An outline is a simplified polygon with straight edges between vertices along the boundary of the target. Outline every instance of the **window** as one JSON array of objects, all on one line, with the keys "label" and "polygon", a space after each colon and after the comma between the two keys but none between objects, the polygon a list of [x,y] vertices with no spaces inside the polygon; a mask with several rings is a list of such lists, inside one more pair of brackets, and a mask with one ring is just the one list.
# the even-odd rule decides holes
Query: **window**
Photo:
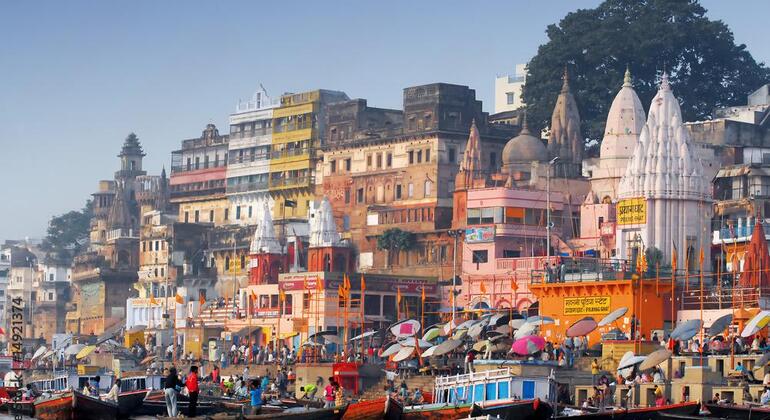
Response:
[{"label": "window", "polygon": [[425,152],[425,163],[430,162],[430,149],[426,149]]},{"label": "window", "polygon": [[48,296],[48,300],[51,301],[55,300],[54,299],[54,295],[53,292],[49,292]]},{"label": "window", "polygon": [[209,215],[209,220],[210,222],[214,222],[214,210],[210,210]]},{"label": "window", "polygon": [[227,256],[225,258],[225,264],[223,268],[223,271],[228,271],[230,268],[230,258],[231,257]]},{"label": "window", "polygon": [[188,157],[187,159],[186,168],[189,172],[192,168],[192,163],[191,158]]},{"label": "window", "polygon": [[[195,210],[194,215],[194,219],[195,223],[198,223],[199,221],[199,210]],[[157,243],[156,245],[156,251],[157,249]]]},{"label": "window", "polygon": [[160,275],[161,277],[165,277],[165,271],[164,267],[161,267],[160,270]]},{"label": "window", "polygon": [[448,150],[448,159],[449,163],[455,163],[456,161],[456,150],[454,147],[450,147]]},{"label": "window", "polygon": [[229,220],[229,209],[225,208],[227,209],[224,209],[224,220]]},{"label": "window", "polygon": [[349,204],[350,203],[351,195],[350,190],[348,189],[346,189],[344,193],[344,200],[345,204]]},{"label": "window", "polygon": [[510,224],[524,224],[525,211],[523,208],[513,207],[505,207],[505,223]]},{"label": "window", "polygon": [[397,313],[396,300],[396,296],[392,295],[384,295],[383,298],[383,314],[393,314]]},{"label": "window", "polygon": [[351,160],[352,159],[349,158],[345,159],[345,170],[349,172],[350,170],[351,172]]},{"label": "window", "polygon": [[392,167],[392,153],[388,152],[386,155],[386,166],[388,167]]},{"label": "window", "polygon": [[248,218],[251,218],[252,216],[252,206],[249,206],[248,209]]},{"label": "window", "polygon": [[143,241],[142,244],[142,251],[145,252],[146,250],[146,241]]},{"label": "window", "polygon": [[414,151],[409,151],[408,154],[408,160],[409,164],[413,164],[414,162]]},{"label": "window", "polygon": [[348,215],[343,215],[343,230],[346,231],[350,230],[350,216]]},{"label": "window", "polygon": [[367,167],[371,167],[372,165],[372,155],[370,154],[368,154],[366,158],[367,166]]},{"label": "window", "polygon": [[155,251],[159,251],[160,247],[160,241],[157,241],[156,239],[155,244]]},{"label": "window", "polygon": [[204,169],[207,169],[209,165],[209,158],[207,154],[205,157],[204,155]]},{"label": "window", "polygon": [[303,293],[303,301],[302,306],[303,304],[303,310],[308,311],[310,308],[311,298],[309,293]]},{"label": "window", "polygon": [[396,200],[400,200],[402,197],[402,185],[398,184],[397,186],[396,184],[395,194],[395,198]]},{"label": "window", "polygon": [[333,158],[331,161],[330,159],[330,172],[332,173],[336,173],[336,162]]},{"label": "window", "polygon": [[517,250],[503,250],[503,258],[520,258],[521,256],[521,252]]},{"label": "window", "polygon": [[408,197],[411,198],[413,197],[414,193],[414,187],[413,183],[409,183],[408,186]]},{"label": "window", "polygon": [[381,168],[382,168],[383,161],[382,160],[382,153],[377,153],[376,158],[376,164],[378,169]]},{"label": "window", "polygon": [[432,191],[432,181],[428,180],[426,180],[424,184],[424,195],[425,197],[429,197],[431,195]]},{"label": "window", "polygon": [[235,215],[236,220],[240,220],[241,214],[241,206],[236,206],[236,217]]},{"label": "window", "polygon": [[514,103],[515,97],[514,93],[509,92],[507,93],[506,94],[506,100],[508,105],[513,105]]},{"label": "window", "polygon": [[196,170],[200,168],[200,159],[199,157],[195,157],[195,168]]},{"label": "window", "polygon": [[184,221],[185,223],[189,223],[189,213],[190,212],[186,211],[184,213]]},{"label": "window", "polygon": [[245,255],[241,255],[240,260],[240,267],[241,269],[245,269],[246,263],[246,259]]},{"label": "window", "polygon": [[51,273],[49,275],[49,281],[53,282],[55,280],[54,275],[55,274]]},{"label": "window", "polygon": [[423,153],[422,150],[418,150],[417,153],[417,163],[422,163],[422,157]]},{"label": "window", "polygon": [[488,261],[488,251],[486,250],[473,250],[472,253],[472,262],[476,264],[478,269],[478,264],[483,263],[487,263]]},{"label": "window", "polygon": [[470,225],[476,225],[480,224],[481,216],[481,209],[477,208],[469,208],[467,211],[467,224]]},{"label": "window", "polygon": [[359,188],[357,191],[357,203],[363,203],[364,201],[364,190],[363,188]]}]

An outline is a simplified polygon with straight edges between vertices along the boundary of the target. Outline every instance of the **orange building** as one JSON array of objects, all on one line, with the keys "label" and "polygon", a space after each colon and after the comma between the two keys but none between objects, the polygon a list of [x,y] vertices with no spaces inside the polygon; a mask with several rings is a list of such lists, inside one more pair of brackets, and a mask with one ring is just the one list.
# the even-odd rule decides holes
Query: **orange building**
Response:
[{"label": "orange building", "polygon": [[565,339],[567,329],[577,321],[585,317],[591,317],[598,322],[611,312],[622,307],[628,308],[627,313],[609,325],[598,328],[589,335],[589,345],[601,342],[602,335],[617,328],[630,338],[632,323],[636,319],[636,336],[650,339],[655,331],[663,330],[671,321],[671,278],[659,279],[646,277],[640,281],[638,276],[620,268],[613,272],[611,263],[600,265],[601,269],[584,271],[567,260],[567,267],[564,282],[551,282],[543,281],[545,276],[533,275],[529,290],[536,296],[540,309],[540,314],[554,318],[556,323],[542,326],[544,338],[558,343]]}]

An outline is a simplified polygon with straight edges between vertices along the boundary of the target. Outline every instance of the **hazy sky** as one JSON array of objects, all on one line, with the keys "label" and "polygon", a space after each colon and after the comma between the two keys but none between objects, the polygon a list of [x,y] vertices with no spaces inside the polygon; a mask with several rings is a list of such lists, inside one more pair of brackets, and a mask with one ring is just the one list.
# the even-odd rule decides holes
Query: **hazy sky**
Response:
[{"label": "hazy sky", "polygon": [[[511,72],[515,64],[526,62],[545,39],[544,29],[574,9],[596,6],[599,0],[478,2],[456,1],[350,1],[335,2],[242,1],[5,1],[0,4],[0,222],[0,238],[43,237],[50,216],[81,207],[100,179],[111,179],[119,163],[116,156],[127,133],[136,131],[146,151],[145,168],[153,175],[170,164],[170,151],[179,148],[181,139],[197,137],[209,121],[227,133],[227,118],[240,98],[248,99],[261,82],[274,97],[284,92],[322,88],[343,90],[351,97],[365,97],[372,106],[401,108],[403,87],[432,82],[450,82],[474,87],[486,111],[492,111],[494,75]],[[770,1],[741,1],[738,8],[732,2],[709,0],[703,2],[711,18],[725,21],[758,61],[770,62],[767,26]]]}]

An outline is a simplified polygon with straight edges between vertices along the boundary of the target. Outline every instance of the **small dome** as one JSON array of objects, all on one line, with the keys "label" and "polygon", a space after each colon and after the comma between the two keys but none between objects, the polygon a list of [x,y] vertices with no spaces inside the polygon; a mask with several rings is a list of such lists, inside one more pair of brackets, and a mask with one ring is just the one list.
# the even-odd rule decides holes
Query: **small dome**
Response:
[{"label": "small dome", "polygon": [[632,87],[630,71],[626,70],[623,86],[615,97],[610,108],[607,118],[604,136],[600,148],[600,159],[606,159],[627,158],[631,157],[646,120],[645,112],[640,100]]},{"label": "small dome", "polygon": [[546,147],[540,139],[530,134],[525,118],[522,130],[519,135],[509,140],[503,150],[502,156],[504,165],[519,163],[529,163],[533,161],[543,162],[548,160],[548,155]]}]

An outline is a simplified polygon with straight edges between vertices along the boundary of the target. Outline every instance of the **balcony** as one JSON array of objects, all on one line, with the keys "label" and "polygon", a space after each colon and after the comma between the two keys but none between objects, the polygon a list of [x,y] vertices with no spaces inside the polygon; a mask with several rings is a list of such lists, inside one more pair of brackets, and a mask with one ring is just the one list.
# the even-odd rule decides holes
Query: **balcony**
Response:
[{"label": "balcony", "polygon": [[[718,230],[714,230],[712,233],[712,243],[716,245],[722,244],[733,243],[748,242],[752,235],[754,228],[754,223],[746,225],[737,226],[730,228],[722,228]],[[770,240],[770,224],[763,224],[762,227],[764,231],[766,239]]]},{"label": "balcony", "polygon": [[194,172],[199,171],[203,171],[215,169],[219,169],[226,170],[227,163],[224,158],[220,161],[215,161],[207,164],[189,165],[175,165],[171,166],[171,174],[177,174]]},{"label": "balcony", "polygon": [[264,191],[268,189],[269,185],[267,181],[262,181],[260,182],[255,182],[243,183],[232,185],[228,184],[226,190],[227,194],[242,193],[247,192]]},{"label": "balcony", "polygon": [[106,236],[108,241],[120,239],[139,239],[139,232],[132,229],[118,228],[120,229],[114,229],[107,232]]},{"label": "balcony", "polygon": [[313,183],[313,177],[308,176],[306,177],[278,178],[270,180],[269,188],[272,190],[282,189],[299,188],[305,188],[310,187]]},{"label": "balcony", "polygon": [[252,138],[260,136],[271,135],[273,131],[271,127],[263,127],[265,128],[260,128],[248,131],[232,132],[230,134],[230,141],[232,144],[233,140],[248,138]]},{"label": "balcony", "polygon": [[273,127],[273,133],[281,133],[294,131],[306,129],[315,128],[314,124],[310,121],[300,123],[292,122],[288,124],[281,125],[277,125]]}]

